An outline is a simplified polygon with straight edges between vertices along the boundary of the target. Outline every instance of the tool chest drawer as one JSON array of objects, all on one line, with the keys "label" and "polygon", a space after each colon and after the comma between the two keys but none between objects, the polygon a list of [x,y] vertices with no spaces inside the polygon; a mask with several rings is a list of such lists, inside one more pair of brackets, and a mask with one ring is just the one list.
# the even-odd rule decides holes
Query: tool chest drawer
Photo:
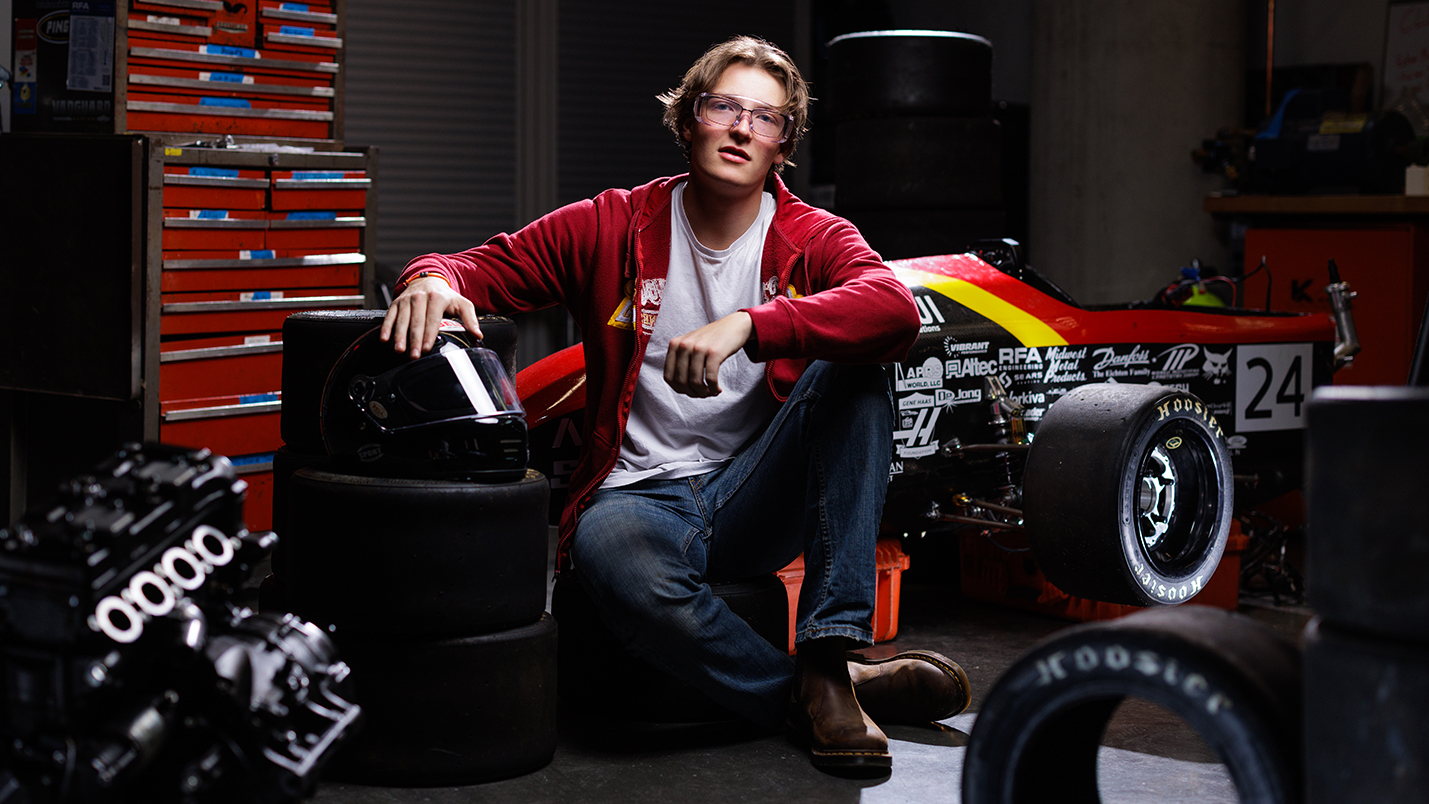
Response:
[{"label": "tool chest drawer", "polygon": [[306,254],[296,250],[256,250],[252,251],[181,251],[165,252],[160,290],[166,293],[218,290],[263,289],[269,290],[326,287],[358,287],[366,256],[358,252]]},{"label": "tool chest drawer", "polygon": [[361,230],[367,223],[362,215],[337,212],[303,211],[285,212],[270,212],[266,239],[267,247],[274,249],[355,249],[360,243]]},{"label": "tool chest drawer", "polygon": [[361,309],[365,298],[350,288],[313,288],[287,291],[259,291],[162,294],[160,336],[168,335],[280,330],[284,319],[294,312],[322,309]]},{"label": "tool chest drawer", "polygon": [[208,209],[174,210],[165,208],[163,220],[162,247],[166,250],[186,249],[191,250],[247,250],[265,248],[267,223],[266,213],[259,211]]},{"label": "tool chest drawer", "polygon": [[306,170],[302,171],[273,171],[271,178],[271,210],[360,210],[366,207],[366,193],[372,182],[363,171]]},{"label": "tool chest drawer", "polygon": [[223,396],[249,396],[281,390],[282,332],[173,341],[162,345],[160,356],[160,402],[168,403],[189,399]]},{"label": "tool chest drawer", "polygon": [[245,455],[274,451],[281,442],[280,431],[281,394],[275,392],[248,396],[227,396],[186,400],[170,403],[161,403],[160,440],[165,443],[194,448],[206,448],[217,454],[228,456]]},{"label": "tool chest drawer", "polygon": [[269,180],[266,171],[198,166],[165,166],[164,174],[163,207],[175,209],[191,209],[202,208],[248,210],[261,210],[266,208]]},{"label": "tool chest drawer", "polygon": [[308,26],[321,30],[336,31],[338,19],[329,3],[305,3],[283,2],[279,0],[258,0],[258,17],[260,24],[270,25],[275,24],[294,24]]}]

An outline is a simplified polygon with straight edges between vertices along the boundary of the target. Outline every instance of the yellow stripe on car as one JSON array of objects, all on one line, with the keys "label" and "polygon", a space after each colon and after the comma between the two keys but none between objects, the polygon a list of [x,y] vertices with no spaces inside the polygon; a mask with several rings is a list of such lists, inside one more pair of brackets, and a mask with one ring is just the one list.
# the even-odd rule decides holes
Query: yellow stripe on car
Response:
[{"label": "yellow stripe on car", "polygon": [[1067,345],[1067,341],[1038,317],[969,282],[939,274],[899,266],[894,268],[895,275],[909,287],[923,287],[940,294],[966,307],[1002,327],[1025,346],[1038,347]]}]

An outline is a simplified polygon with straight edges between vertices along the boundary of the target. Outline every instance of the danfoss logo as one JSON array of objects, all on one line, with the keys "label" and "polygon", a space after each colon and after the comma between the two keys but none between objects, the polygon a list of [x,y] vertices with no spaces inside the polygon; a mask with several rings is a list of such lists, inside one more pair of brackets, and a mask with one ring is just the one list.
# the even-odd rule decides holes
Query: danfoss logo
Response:
[{"label": "danfoss logo", "polygon": [[40,19],[37,28],[38,37],[43,41],[56,44],[67,44],[69,40],[70,24],[70,11],[66,9],[53,12]]}]

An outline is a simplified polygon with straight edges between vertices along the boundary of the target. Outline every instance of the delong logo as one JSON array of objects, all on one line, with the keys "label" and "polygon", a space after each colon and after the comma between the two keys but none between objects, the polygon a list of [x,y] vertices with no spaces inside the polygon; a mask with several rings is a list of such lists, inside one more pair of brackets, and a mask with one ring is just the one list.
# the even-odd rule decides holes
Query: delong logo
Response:
[{"label": "delong logo", "polygon": [[37,34],[42,41],[54,44],[65,44],[69,43],[70,21],[70,12],[67,8],[53,12],[41,18],[37,26]]}]

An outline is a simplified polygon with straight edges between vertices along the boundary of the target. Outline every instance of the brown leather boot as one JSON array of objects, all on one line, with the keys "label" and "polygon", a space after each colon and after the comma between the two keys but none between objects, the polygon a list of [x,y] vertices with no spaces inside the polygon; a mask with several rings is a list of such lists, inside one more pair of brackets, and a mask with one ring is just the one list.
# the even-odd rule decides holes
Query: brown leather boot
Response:
[{"label": "brown leather boot", "polygon": [[859,703],[876,723],[922,724],[944,719],[962,712],[971,704],[971,691],[967,676],[959,665],[941,654],[929,651],[914,650],[901,653],[885,659],[870,659],[851,653],[848,658],[848,671]]},{"label": "brown leather boot", "polygon": [[810,751],[813,765],[828,772],[845,774],[870,775],[886,773],[891,766],[887,737],[860,707],[852,686],[845,656],[847,641],[840,637],[830,637],[803,643],[798,646],[795,677],[791,695],[789,722],[791,737]]}]

